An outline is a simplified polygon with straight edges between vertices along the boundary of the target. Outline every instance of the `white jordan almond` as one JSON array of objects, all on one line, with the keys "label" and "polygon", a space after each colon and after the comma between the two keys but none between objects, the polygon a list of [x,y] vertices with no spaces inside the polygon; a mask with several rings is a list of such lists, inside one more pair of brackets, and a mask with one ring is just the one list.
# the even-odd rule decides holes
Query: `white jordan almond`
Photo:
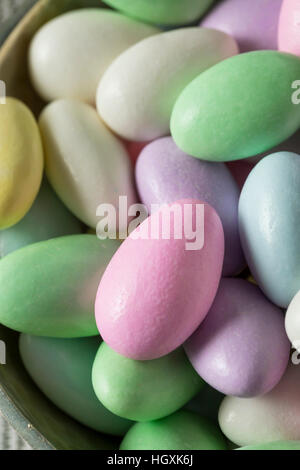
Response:
[{"label": "white jordan almond", "polygon": [[[132,166],[125,148],[118,138],[109,131],[99,117],[95,109],[88,105],[74,100],[59,100],[47,106],[40,117],[40,126],[45,150],[46,166],[46,174],[55,191],[70,211],[88,226],[95,228],[99,219],[96,214],[99,204],[111,204],[118,209],[119,196],[127,196],[129,205],[136,203],[136,196],[133,183],[133,174]],[[126,230],[126,226],[118,228]]]},{"label": "white jordan almond", "polygon": [[63,98],[74,98],[91,103],[95,102],[96,91],[99,80],[107,68],[116,57],[128,48],[143,39],[159,32],[157,28],[144,24],[112,11],[96,8],[98,9],[83,9],[64,14],[52,20],[42,27],[33,38],[29,52],[29,66],[32,82],[40,96],[47,101]]},{"label": "white jordan almond", "polygon": [[227,58],[238,53],[238,48],[235,40],[225,33],[210,29],[190,27],[168,32],[145,39],[123,53],[111,64],[100,82],[97,94],[97,107],[102,118],[116,133],[129,140],[148,141],[169,134],[171,112],[177,98],[186,85],[206,69]]},{"label": "white jordan almond", "polygon": [[264,395],[253,398],[238,398],[229,396],[225,398],[221,405],[219,413],[219,420],[220,426],[224,434],[233,442],[241,446],[251,445],[286,440],[300,440],[300,409],[299,405],[300,383],[300,371],[298,353],[296,351],[292,357],[294,364],[290,364],[285,374],[277,386],[270,392]]}]

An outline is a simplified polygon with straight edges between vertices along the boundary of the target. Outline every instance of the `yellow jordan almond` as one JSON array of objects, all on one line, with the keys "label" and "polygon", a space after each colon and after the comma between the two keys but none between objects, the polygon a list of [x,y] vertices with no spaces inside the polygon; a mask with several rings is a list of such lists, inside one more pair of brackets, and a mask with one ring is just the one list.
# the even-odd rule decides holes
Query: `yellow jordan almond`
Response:
[{"label": "yellow jordan almond", "polygon": [[43,171],[43,153],[41,140],[39,130],[36,122],[30,110],[21,102],[13,98],[7,98],[5,104],[0,104],[0,229],[4,229],[14,225],[22,219],[30,209],[38,193],[41,183]]}]

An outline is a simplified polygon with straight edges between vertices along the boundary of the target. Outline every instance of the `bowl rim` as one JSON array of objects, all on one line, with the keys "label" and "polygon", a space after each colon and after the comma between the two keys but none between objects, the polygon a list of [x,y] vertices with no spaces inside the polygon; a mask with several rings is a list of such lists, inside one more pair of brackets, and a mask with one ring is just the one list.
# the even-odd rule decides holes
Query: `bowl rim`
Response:
[{"label": "bowl rim", "polygon": [[[0,379],[0,414],[5,420],[25,442],[32,450],[56,450],[55,445],[50,442],[26,417],[10,395],[5,386]],[[35,17],[39,16],[40,12],[48,5],[51,0],[28,0],[22,11],[22,17],[16,15],[15,21],[5,22],[1,31],[0,44],[0,66],[2,61],[10,52],[11,46],[13,46],[18,38],[21,32],[28,27]],[[13,332],[3,326],[3,328],[8,330],[8,333]],[[101,1],[99,0],[99,6],[101,6]],[[4,365],[0,365],[0,367],[7,367]],[[18,337],[16,341],[18,344]]]},{"label": "bowl rim", "polygon": [[[0,383],[0,414],[23,440],[34,450],[53,450],[55,449],[45,437],[36,429],[30,424],[6,391],[1,382]],[[9,21],[4,23],[1,28],[0,49],[0,58],[9,49],[11,42],[13,42],[16,35],[30,22],[32,17],[36,15],[41,8],[44,1],[28,0],[20,12],[19,12]],[[20,14],[24,15],[20,19]]]},{"label": "bowl rim", "polygon": [[28,4],[24,16],[18,21],[12,29],[10,24],[7,25],[5,29],[5,34],[3,34],[4,38],[0,46],[0,61],[1,63],[2,56],[6,55],[7,51],[9,48],[11,43],[13,43],[15,39],[19,34],[19,32],[23,30],[31,21],[33,17],[37,15],[42,8],[46,0],[35,0],[35,2],[32,6],[28,8]]},{"label": "bowl rim", "polygon": [[0,382],[0,412],[2,416],[14,430],[25,442],[33,450],[55,450],[55,447],[51,445],[49,441],[36,429],[31,425],[6,392],[4,388]]},{"label": "bowl rim", "polygon": [[1,23],[0,40],[0,45],[1,43],[2,45],[9,35],[17,25],[20,21],[26,14],[34,5],[38,0],[24,0],[24,4],[20,5],[17,10],[13,15],[6,19]]}]

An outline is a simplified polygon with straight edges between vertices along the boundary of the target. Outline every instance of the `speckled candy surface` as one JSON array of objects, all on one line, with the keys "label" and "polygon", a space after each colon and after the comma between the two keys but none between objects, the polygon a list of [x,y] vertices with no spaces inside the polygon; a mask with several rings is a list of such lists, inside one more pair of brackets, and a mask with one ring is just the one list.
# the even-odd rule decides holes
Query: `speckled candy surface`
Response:
[{"label": "speckled candy surface", "polygon": [[[120,354],[133,359],[144,360],[159,358],[178,348],[195,330],[204,319],[216,294],[222,270],[224,251],[224,236],[221,222],[217,214],[208,204],[204,205],[204,218],[198,216],[198,205],[203,205],[200,201],[187,200],[177,202],[177,208],[183,213],[185,204],[191,207],[184,219],[184,224],[197,223],[197,234],[204,234],[204,245],[202,249],[186,249],[187,238],[181,235],[181,239],[175,239],[174,226],[175,216],[171,216],[171,230],[169,239],[163,239],[161,225],[163,220],[170,212],[170,206],[166,206],[143,222],[124,242],[110,263],[100,283],[96,301],[96,319],[101,336],[110,347]],[[159,227],[157,239],[151,238],[150,230]],[[182,227],[183,220],[177,220],[176,226]]]},{"label": "speckled candy surface", "polygon": [[283,0],[280,14],[278,32],[278,49],[287,52],[294,54],[300,56],[300,0]]},{"label": "speckled candy surface", "polygon": [[173,107],[178,96],[188,83],[205,70],[222,60],[238,53],[236,42],[229,36],[224,33],[207,29],[194,27],[180,29],[160,34],[143,40],[120,55],[107,70],[100,82],[97,94],[97,106],[99,114],[106,123],[114,132],[127,139],[137,141],[149,141],[170,133],[170,119]]},{"label": "speckled candy surface", "polygon": [[94,301],[100,279],[109,261],[119,246],[119,242],[112,240],[100,241],[93,235],[72,235],[42,242],[27,246],[8,255],[0,261],[0,322],[10,328],[25,333],[41,336],[46,336],[66,338],[92,336],[98,334],[93,312]]},{"label": "speckled candy surface", "polygon": [[161,420],[144,423],[138,423],[133,426],[126,435],[121,444],[120,450],[226,450],[227,446],[224,438],[218,428],[209,421],[189,411],[180,411]]},{"label": "speckled candy surface", "polygon": [[214,0],[183,0],[155,0],[128,0],[104,0],[104,2],[113,7],[118,9],[124,13],[134,17],[143,21],[167,25],[176,25],[189,23],[196,20],[213,4]]},{"label": "speckled candy surface", "polygon": [[162,418],[171,414],[178,410],[197,394],[204,384],[202,380],[194,370],[189,362],[183,349],[181,348],[161,358],[150,361],[136,361],[117,354],[104,342],[100,347],[94,362],[92,376],[95,393],[103,405],[115,414],[119,416],[137,421],[150,421]]},{"label": "speckled candy surface", "polygon": [[[100,219],[97,215],[97,208],[101,203],[112,204],[117,208],[119,203],[119,196],[127,196],[129,206],[137,201],[133,182],[133,175],[132,166],[127,152],[123,144],[111,133],[100,119],[95,109],[88,105],[74,100],[59,100],[52,103],[45,108],[39,120],[45,151],[46,167],[46,174],[56,193],[73,214],[88,226],[95,228]],[[127,219],[120,229],[127,229]]]},{"label": "speckled candy surface", "polygon": [[299,289],[300,277],[300,254],[299,250],[300,230],[299,220],[300,214],[299,200],[300,194],[300,156],[296,154],[287,152],[281,152],[267,156],[257,164],[249,176],[242,190],[239,206],[239,220],[241,240],[246,258],[253,276],[267,297],[274,303],[282,307],[287,307]]},{"label": "speckled candy surface", "polygon": [[261,395],[271,390],[279,382],[285,371],[289,360],[290,344],[285,332],[283,313],[266,299],[258,287],[242,279],[222,279],[214,302],[206,318],[197,330],[185,344],[185,350],[192,364],[202,378],[214,388],[227,395],[246,397]]},{"label": "speckled candy surface", "polygon": [[142,201],[150,211],[152,204],[163,204],[186,198],[192,198],[206,201],[216,210],[221,219],[224,230],[225,240],[225,253],[223,275],[234,275],[240,272],[245,265],[245,261],[240,244],[238,228],[238,210],[239,190],[232,176],[224,164],[200,161],[182,152],[175,144],[171,137],[166,137],[151,143],[143,150],[138,159],[136,169],[136,180],[138,192]]},{"label": "speckled candy surface", "polygon": [[[171,131],[176,144],[185,152],[200,159],[216,161],[227,161],[236,160],[253,156],[268,150],[291,136],[300,127],[300,107],[292,103],[292,84],[300,75],[300,59],[295,56],[274,51],[256,51],[238,55],[228,59],[212,67],[200,75],[187,86],[179,97],[173,109],[171,121]],[[216,128],[218,132],[216,139]]]},{"label": "speckled candy surface", "polygon": [[66,413],[83,424],[97,431],[114,435],[124,435],[131,426],[133,422],[118,417],[107,410],[99,401],[94,393],[91,381],[91,374],[94,358],[101,342],[100,338],[88,338],[68,339],[46,338],[21,334],[20,339],[20,352],[22,360],[29,374],[37,385],[50,400]]},{"label": "speckled candy surface", "polygon": [[108,66],[118,55],[129,47],[148,36],[158,33],[160,31],[150,25],[146,25],[112,11],[101,9],[82,9],[61,15],[47,23],[36,33],[29,49],[29,68],[32,82],[36,90],[44,100],[49,101],[61,98],[75,98],[90,103],[94,103],[98,82]]},{"label": "speckled candy surface", "polygon": [[248,398],[226,397],[221,405],[219,413],[219,422],[222,430],[226,437],[238,445],[242,446],[253,445],[278,441],[300,440],[300,418],[299,401],[300,379],[300,370],[299,365],[290,364],[285,374],[279,384],[270,392],[263,396],[252,398]]},{"label": "speckled candy surface", "polygon": [[277,49],[277,33],[278,21],[282,0],[221,0],[208,14],[200,24],[203,27],[212,28],[223,31],[231,35],[237,40],[241,52],[246,52],[256,50]]}]

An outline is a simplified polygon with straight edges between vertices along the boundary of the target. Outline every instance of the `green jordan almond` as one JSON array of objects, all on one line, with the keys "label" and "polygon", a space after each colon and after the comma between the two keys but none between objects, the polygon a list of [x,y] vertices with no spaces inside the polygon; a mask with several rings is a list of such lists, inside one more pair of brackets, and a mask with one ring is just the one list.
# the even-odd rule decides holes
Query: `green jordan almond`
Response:
[{"label": "green jordan almond", "polygon": [[120,355],[113,350],[106,344],[102,343],[96,357],[93,368],[93,385],[96,394],[104,406],[116,415],[136,421],[146,421],[155,420],[166,416],[176,411],[182,407],[198,393],[204,383],[189,362],[182,347],[168,355],[158,359],[147,361],[136,361]]},{"label": "green jordan almond", "polygon": [[227,161],[245,158],[267,151],[292,135],[300,127],[300,106],[293,100],[295,81],[300,79],[300,58],[292,55],[275,51],[255,51],[230,58],[214,66],[197,77],[183,90],[174,107],[171,119],[171,132],[176,143],[184,152],[201,159],[215,161]]},{"label": "green jordan almond", "polygon": [[112,240],[101,241],[94,235],[73,235],[54,239],[27,246],[8,255],[0,261],[0,323],[14,330],[34,335],[66,338],[90,336],[98,334],[94,316],[94,302],[99,282],[107,265],[120,245],[118,241]]},{"label": "green jordan almond", "polygon": [[191,412],[181,410],[165,418],[155,421],[137,423],[129,430],[121,444],[120,450],[226,450],[227,446],[224,438],[218,427],[200,416]]},{"label": "green jordan almond", "polygon": [[214,2],[216,0],[133,0],[104,0],[105,3],[113,7],[130,16],[143,21],[152,23],[168,25],[173,25],[186,24],[194,21],[200,18],[205,12]]}]

